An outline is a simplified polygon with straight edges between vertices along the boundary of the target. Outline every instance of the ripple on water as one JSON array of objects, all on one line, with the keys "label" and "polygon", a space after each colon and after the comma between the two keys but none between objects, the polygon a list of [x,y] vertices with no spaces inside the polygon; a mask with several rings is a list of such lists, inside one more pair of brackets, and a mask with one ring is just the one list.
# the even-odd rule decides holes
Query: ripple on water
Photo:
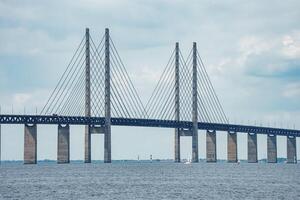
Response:
[{"label": "ripple on water", "polygon": [[0,165],[0,199],[115,199],[256,199],[260,198],[267,199],[300,199],[300,165],[272,164],[250,164],[244,163],[239,165],[227,163],[203,163],[187,165],[172,163],[115,163],[111,164],[77,164],[55,165],[51,164],[45,165]]}]

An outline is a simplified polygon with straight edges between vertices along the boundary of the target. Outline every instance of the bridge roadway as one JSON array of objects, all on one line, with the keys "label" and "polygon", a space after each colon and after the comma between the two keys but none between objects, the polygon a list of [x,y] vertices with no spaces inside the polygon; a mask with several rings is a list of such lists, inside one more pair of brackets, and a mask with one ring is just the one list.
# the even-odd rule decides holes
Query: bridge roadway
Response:
[{"label": "bridge roadway", "polygon": [[[104,125],[105,121],[105,117],[94,117],[72,116],[41,115],[0,115],[0,124],[52,124],[87,125],[91,125],[100,126]],[[300,137],[300,130],[287,129],[275,128],[244,125],[227,124],[211,123],[198,122],[198,129],[203,130],[225,131],[234,132],[265,134]],[[120,118],[111,118],[112,125],[119,126],[126,126],[149,127],[174,128],[192,129],[192,121],[159,120],[153,119],[142,119]]]}]

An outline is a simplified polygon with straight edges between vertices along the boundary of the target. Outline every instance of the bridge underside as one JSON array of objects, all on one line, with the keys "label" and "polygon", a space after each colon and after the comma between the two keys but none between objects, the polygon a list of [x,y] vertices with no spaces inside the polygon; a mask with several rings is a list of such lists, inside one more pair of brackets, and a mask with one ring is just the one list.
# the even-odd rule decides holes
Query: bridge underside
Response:
[{"label": "bridge underside", "polygon": [[[58,124],[81,125],[86,125],[103,126],[105,122],[105,117],[85,117],[63,116],[41,115],[0,115],[0,124]],[[198,122],[198,130],[208,130],[225,131],[245,133],[269,134],[274,135],[291,136],[300,137],[300,130],[285,129],[265,127],[254,126],[240,125],[229,124],[209,123]],[[184,121],[166,120],[144,119],[138,119],[116,118],[111,118],[111,124],[115,126],[133,126],[171,128],[178,128],[191,129],[193,125],[191,121]]]},{"label": "bridge underside", "polygon": [[[85,145],[85,162],[91,162],[91,153],[90,149],[91,139],[91,134],[96,133],[104,134],[105,132],[104,126],[105,118],[84,117],[50,116],[7,115],[0,115],[0,124],[24,124],[24,164],[33,164],[37,163],[37,124],[54,124],[58,125],[58,138],[57,163],[69,163],[70,159],[70,125],[85,125],[87,131]],[[296,148],[296,137],[300,136],[300,131],[296,130],[280,129],[270,128],[227,124],[205,123],[198,122],[198,129],[207,130],[206,142],[207,144],[207,162],[217,162],[216,145],[216,131],[227,131],[228,155],[228,162],[237,162],[237,132],[243,132],[248,134],[248,162],[257,162],[257,134],[268,134],[268,144],[267,148],[268,162],[277,163],[277,154],[276,135],[283,135],[287,136],[287,163],[297,163]],[[166,128],[174,128],[178,133],[175,139],[175,161],[180,163],[180,136],[193,136],[191,129],[192,129],[193,122],[183,121],[160,120],[142,119],[111,118],[112,125],[119,126],[157,127]]]}]

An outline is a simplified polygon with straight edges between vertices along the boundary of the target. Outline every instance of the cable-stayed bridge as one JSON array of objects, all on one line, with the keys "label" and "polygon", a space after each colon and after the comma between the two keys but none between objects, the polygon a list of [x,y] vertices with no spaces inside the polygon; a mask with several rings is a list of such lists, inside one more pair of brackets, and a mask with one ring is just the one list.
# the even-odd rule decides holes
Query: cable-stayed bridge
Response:
[{"label": "cable-stayed bridge", "polygon": [[206,146],[207,162],[217,162],[216,145],[216,131],[227,131],[228,157],[228,162],[237,162],[237,132],[248,133],[248,162],[257,162],[257,134],[267,134],[267,150],[268,162],[277,162],[277,135],[287,136],[287,163],[296,163],[297,159],[296,152],[296,137],[300,137],[300,130],[230,124],[213,87],[197,49],[197,44],[194,42],[188,56],[184,58],[177,43],[152,94],[147,102],[143,103],[131,79],[112,39],[109,34],[109,30],[105,28],[105,32],[99,44],[96,44],[86,28],[86,32],[67,67],[39,115],[0,115],[0,124],[24,124],[24,163],[37,163],[37,124],[58,124],[58,152],[57,159],[58,163],[68,163],[70,159],[70,125],[85,125],[85,155],[84,159],[86,163],[91,162],[91,134],[104,134],[104,162],[111,163],[111,126],[137,126],[171,128],[175,128],[174,161],[180,163],[180,137],[185,136],[192,136],[192,162],[198,162],[198,129],[206,130]]}]

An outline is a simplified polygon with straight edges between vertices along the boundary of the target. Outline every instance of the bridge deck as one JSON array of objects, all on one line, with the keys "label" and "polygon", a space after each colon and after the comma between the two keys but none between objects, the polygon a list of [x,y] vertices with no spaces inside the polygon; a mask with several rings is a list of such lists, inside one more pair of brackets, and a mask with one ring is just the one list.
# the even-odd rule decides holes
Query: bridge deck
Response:
[{"label": "bridge deck", "polygon": [[[72,116],[65,116],[43,115],[0,115],[0,124],[59,124],[82,125],[104,125],[104,117],[94,117]],[[285,129],[265,127],[242,125],[229,124],[209,123],[198,122],[198,128],[201,130],[209,130],[224,131],[239,132],[250,133],[265,134],[269,134],[300,137],[300,130]],[[174,128],[183,128],[187,129],[192,127],[192,121],[159,120],[153,119],[140,119],[118,118],[111,118],[112,125],[119,126],[128,126],[151,127]]]}]

